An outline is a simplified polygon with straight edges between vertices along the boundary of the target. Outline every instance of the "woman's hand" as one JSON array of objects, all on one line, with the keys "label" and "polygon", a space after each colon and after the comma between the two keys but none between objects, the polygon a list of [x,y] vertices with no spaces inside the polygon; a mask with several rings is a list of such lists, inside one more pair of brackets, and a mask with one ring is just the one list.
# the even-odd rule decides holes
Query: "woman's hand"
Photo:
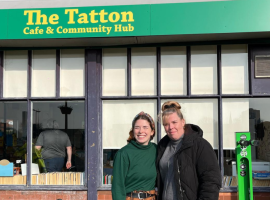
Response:
[{"label": "woman's hand", "polygon": [[71,167],[71,162],[69,161],[67,161],[66,166],[67,170],[68,169]]}]

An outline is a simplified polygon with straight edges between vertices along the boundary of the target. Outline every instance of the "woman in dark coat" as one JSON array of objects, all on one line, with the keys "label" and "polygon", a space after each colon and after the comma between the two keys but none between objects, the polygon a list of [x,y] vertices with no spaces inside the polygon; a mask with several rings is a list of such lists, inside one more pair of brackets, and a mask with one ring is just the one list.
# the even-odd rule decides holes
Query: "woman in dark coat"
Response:
[{"label": "woman in dark coat", "polygon": [[176,101],[168,101],[163,104],[161,118],[162,116],[162,122],[167,135],[161,139],[158,145],[157,172],[158,200],[218,200],[219,196],[219,190],[221,186],[221,175],[216,156],[211,145],[206,140],[202,138],[203,132],[198,126],[190,124],[186,124],[180,109],[182,108]]}]

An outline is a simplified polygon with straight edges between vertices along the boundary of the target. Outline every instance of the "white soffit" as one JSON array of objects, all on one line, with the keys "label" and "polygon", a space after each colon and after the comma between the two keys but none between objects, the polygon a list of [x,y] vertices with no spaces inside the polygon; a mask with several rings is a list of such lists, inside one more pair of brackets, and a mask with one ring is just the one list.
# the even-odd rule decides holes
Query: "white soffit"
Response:
[{"label": "white soffit", "polygon": [[[0,0],[0,9],[9,9],[30,8],[47,8],[68,7],[84,7],[99,6],[103,6],[124,5],[130,5],[149,4],[153,4],[174,3],[184,3],[199,2],[220,1],[227,1],[225,0],[134,0],[130,1],[126,0],[117,0],[113,1],[109,0],[102,0],[96,1],[90,0],[64,0],[66,1],[60,0]],[[226,0],[229,1],[231,0]]]}]

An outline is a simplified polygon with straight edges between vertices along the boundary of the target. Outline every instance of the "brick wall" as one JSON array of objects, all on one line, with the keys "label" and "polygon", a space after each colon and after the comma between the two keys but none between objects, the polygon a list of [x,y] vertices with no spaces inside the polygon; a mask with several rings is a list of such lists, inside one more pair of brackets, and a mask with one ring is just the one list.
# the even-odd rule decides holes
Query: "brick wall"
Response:
[{"label": "brick wall", "polygon": [[[0,200],[59,200],[87,200],[87,192],[85,191],[0,191]],[[237,193],[220,193],[219,200],[237,200]],[[98,191],[98,200],[112,200],[111,191]],[[254,196],[254,200],[269,200],[270,198],[270,193],[255,193]]]},{"label": "brick wall", "polygon": [[[237,193],[220,193],[219,200],[237,200]],[[111,193],[110,191],[98,191],[98,200],[112,200]],[[254,200],[270,200],[270,193],[255,193],[254,196]]]},{"label": "brick wall", "polygon": [[98,200],[112,200],[111,191],[98,191]]},{"label": "brick wall", "polygon": [[87,192],[85,191],[0,191],[0,200],[59,200],[87,200]]}]

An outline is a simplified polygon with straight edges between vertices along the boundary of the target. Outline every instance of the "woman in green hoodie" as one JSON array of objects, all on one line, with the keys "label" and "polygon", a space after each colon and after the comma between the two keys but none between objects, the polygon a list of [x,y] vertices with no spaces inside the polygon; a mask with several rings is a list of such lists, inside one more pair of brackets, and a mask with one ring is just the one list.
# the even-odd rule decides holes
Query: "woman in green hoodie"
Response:
[{"label": "woman in green hoodie", "polygon": [[136,115],[132,122],[132,127],[127,140],[128,144],[119,150],[115,156],[113,173],[112,194],[113,200],[135,200],[139,199],[150,200],[155,200],[156,169],[155,165],[156,157],[156,144],[149,142],[155,137],[155,126],[154,122],[152,118],[148,113],[141,112]]}]

